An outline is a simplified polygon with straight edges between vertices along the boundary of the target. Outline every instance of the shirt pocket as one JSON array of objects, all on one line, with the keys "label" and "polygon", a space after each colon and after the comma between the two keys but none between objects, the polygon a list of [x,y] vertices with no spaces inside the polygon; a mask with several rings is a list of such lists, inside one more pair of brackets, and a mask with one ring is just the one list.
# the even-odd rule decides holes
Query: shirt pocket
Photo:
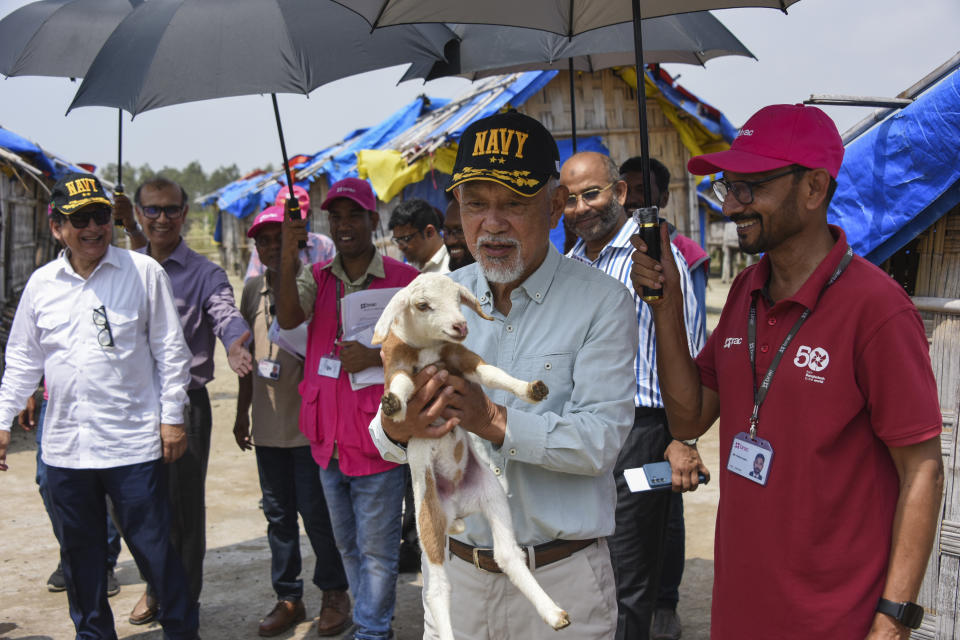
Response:
[{"label": "shirt pocket", "polygon": [[550,407],[559,407],[570,398],[574,386],[573,373],[574,353],[553,353],[540,355],[523,355],[518,358],[513,375],[527,382],[540,381],[544,382],[548,388],[548,395],[544,402]]},{"label": "shirt pocket", "polygon": [[137,344],[138,322],[138,313],[136,309],[113,308],[107,308],[106,313],[109,329],[97,322],[97,335],[98,343],[104,347],[108,347],[112,336],[113,347],[128,352],[134,350]]},{"label": "shirt pocket", "polygon": [[43,347],[56,349],[62,348],[71,342],[66,339],[69,332],[70,318],[68,313],[64,312],[59,312],[55,311],[40,312],[37,317],[37,325],[39,336],[39,342]]}]

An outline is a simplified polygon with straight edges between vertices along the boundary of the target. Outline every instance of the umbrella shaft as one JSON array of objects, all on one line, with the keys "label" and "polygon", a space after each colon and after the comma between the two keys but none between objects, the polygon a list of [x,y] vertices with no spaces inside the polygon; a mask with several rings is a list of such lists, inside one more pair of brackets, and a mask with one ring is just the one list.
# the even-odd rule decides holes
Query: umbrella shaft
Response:
[{"label": "umbrella shaft", "polygon": [[645,81],[642,37],[640,0],[632,0],[633,11],[634,43],[636,66],[636,78],[641,151],[641,160],[643,180],[644,200],[644,205],[648,207],[656,205],[652,200],[652,191],[650,179],[649,146],[647,122],[645,90]]}]

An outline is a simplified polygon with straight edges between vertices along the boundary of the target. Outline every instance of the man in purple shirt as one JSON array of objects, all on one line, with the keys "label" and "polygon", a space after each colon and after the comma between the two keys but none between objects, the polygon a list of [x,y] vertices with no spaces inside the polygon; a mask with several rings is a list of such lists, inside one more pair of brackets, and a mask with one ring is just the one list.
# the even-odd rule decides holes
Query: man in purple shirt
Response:
[{"label": "man in purple shirt", "polygon": [[[230,368],[241,377],[252,371],[252,358],[246,344],[250,338],[250,330],[236,306],[232,288],[222,268],[188,248],[180,234],[189,208],[187,194],[180,185],[160,175],[141,184],[134,197],[136,212],[147,242],[144,246],[135,234],[130,236],[136,250],[151,256],[163,266],[170,279],[186,341],[192,353],[191,381],[188,387],[189,406],[185,414],[185,427],[188,438],[187,452],[169,468],[169,486],[172,511],[171,539],[183,562],[189,581],[191,599],[197,602],[202,586],[202,569],[205,550],[205,511],[204,488],[209,453],[212,422],[211,406],[205,385],[213,379],[215,342],[218,337],[226,349]],[[152,585],[148,583],[146,591],[131,613],[129,622],[143,625],[155,618],[157,607]]]}]

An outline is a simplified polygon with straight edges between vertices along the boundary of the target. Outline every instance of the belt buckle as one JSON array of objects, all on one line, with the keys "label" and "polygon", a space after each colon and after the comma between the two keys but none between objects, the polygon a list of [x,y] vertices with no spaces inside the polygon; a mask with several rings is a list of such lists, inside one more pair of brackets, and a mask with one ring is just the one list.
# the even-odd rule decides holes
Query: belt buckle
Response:
[{"label": "belt buckle", "polygon": [[482,567],[480,563],[480,557],[479,553],[482,551],[489,551],[492,553],[493,549],[474,547],[472,550],[472,557],[474,566],[479,570],[485,573],[491,574],[496,573],[487,570]]}]

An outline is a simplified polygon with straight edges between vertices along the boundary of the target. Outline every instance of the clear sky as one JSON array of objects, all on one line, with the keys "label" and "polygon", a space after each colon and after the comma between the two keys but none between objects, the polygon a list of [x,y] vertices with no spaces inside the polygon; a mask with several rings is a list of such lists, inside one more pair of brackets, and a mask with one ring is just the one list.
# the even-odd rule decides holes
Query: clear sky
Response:
[{"label": "clear sky", "polygon": [[[719,109],[738,127],[763,104],[801,102],[812,94],[835,94],[893,97],[960,51],[960,0],[802,0],[790,8],[788,16],[771,9],[738,9],[713,12],[759,59],[717,58],[703,68],[687,65],[665,65],[684,87]],[[280,161],[279,145],[269,95],[206,101],[163,108],[138,115],[132,122],[124,115],[124,160],[138,166],[148,162],[155,170],[166,165],[181,167],[198,159],[206,171],[235,163],[244,171]],[[316,89],[310,96],[282,95],[279,100],[289,154],[312,154],[356,128],[374,125],[420,93],[453,98],[469,85],[462,79],[396,84],[403,70],[396,68],[344,79]],[[102,166],[116,159],[117,112],[106,108],[81,108],[64,117],[77,85],[60,78],[0,78],[0,124],[73,162],[90,162]],[[871,108],[827,107],[842,132],[870,113]],[[27,2],[23,0],[0,0],[0,17]]]}]

